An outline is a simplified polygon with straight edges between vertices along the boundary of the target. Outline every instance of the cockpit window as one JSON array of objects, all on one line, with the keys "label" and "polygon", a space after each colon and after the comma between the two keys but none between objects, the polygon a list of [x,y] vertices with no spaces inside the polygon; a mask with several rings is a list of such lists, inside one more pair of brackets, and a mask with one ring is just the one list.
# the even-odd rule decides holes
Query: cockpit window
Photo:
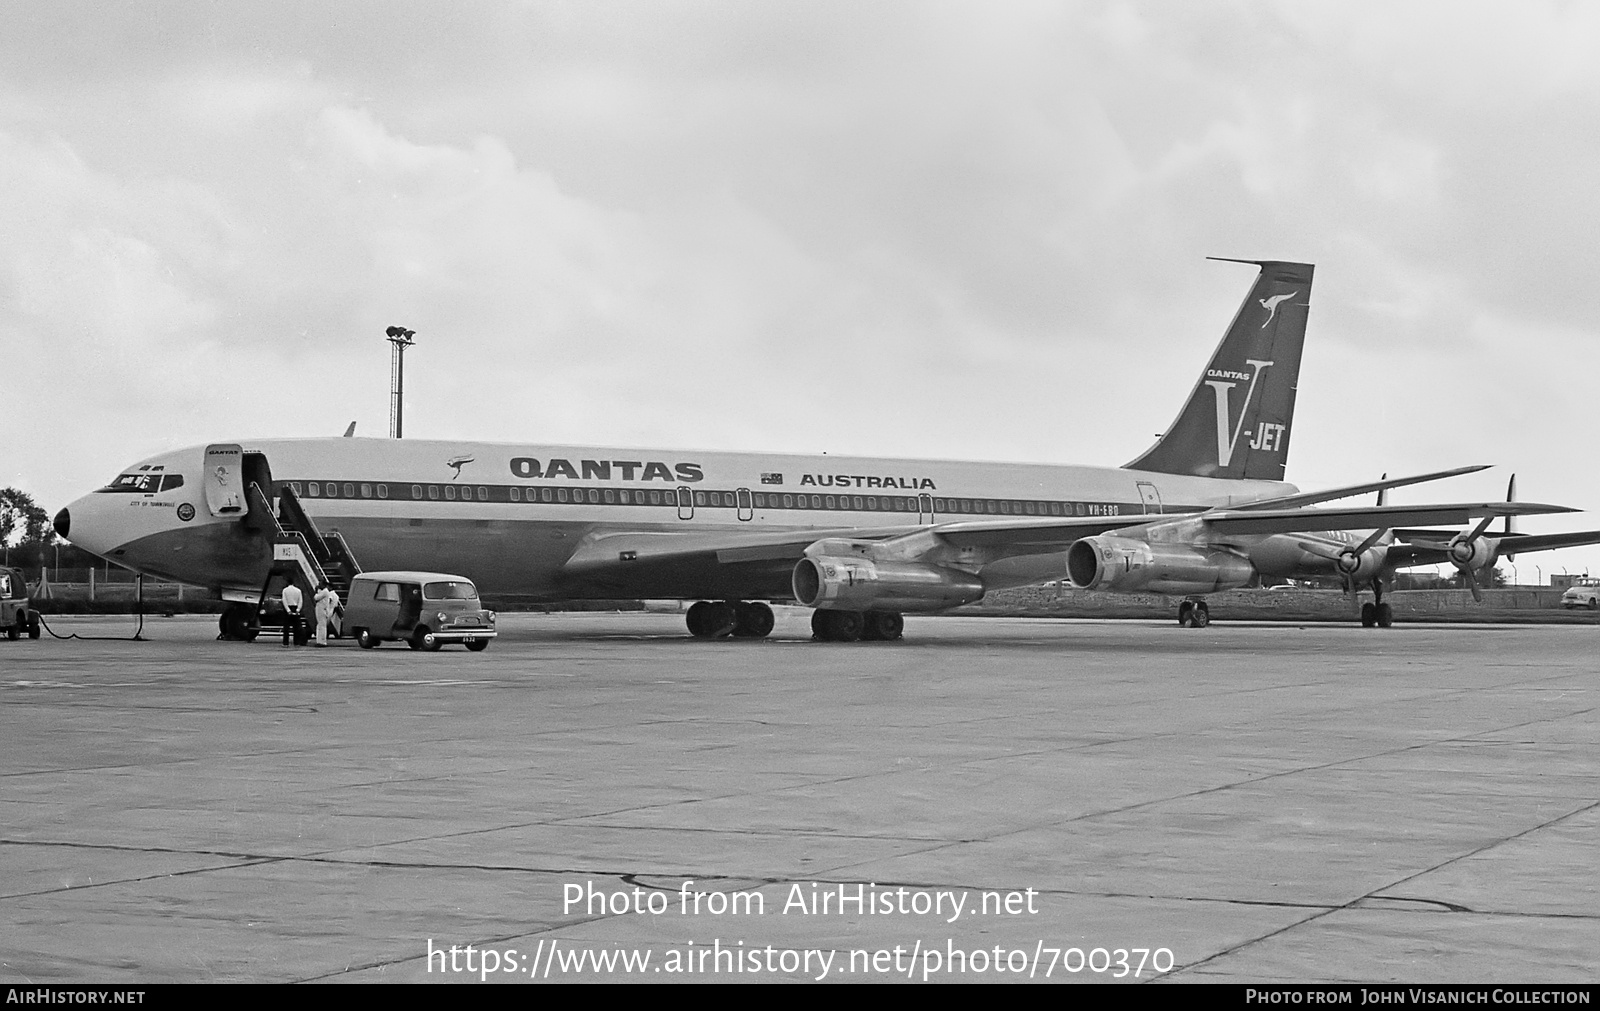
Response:
[{"label": "cockpit window", "polygon": [[160,490],[163,475],[158,472],[140,472],[120,475],[101,491],[115,493],[153,493]]},{"label": "cockpit window", "polygon": [[437,600],[472,600],[478,598],[478,594],[472,582],[451,582],[430,582],[424,585],[424,594],[426,598]]},{"label": "cockpit window", "polygon": [[106,493],[149,494],[172,490],[183,486],[185,480],[181,474],[164,474],[158,471],[122,474],[99,491]]}]

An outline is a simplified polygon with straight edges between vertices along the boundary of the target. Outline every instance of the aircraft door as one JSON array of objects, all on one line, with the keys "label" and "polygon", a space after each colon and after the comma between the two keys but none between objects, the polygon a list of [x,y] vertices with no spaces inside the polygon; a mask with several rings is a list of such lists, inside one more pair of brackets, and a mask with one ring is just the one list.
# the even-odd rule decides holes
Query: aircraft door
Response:
[{"label": "aircraft door", "polygon": [[918,507],[918,524],[932,524],[935,520],[932,496],[926,493],[920,493],[917,499]]},{"label": "aircraft door", "polygon": [[692,490],[686,486],[682,486],[677,489],[677,499],[678,515],[681,520],[691,520],[694,515],[694,503]]},{"label": "aircraft door", "polygon": [[750,521],[753,517],[752,493],[746,488],[738,488],[736,492],[737,517],[741,521]]},{"label": "aircraft door", "polygon": [[[251,484],[258,486],[270,507],[274,491],[270,467],[264,453],[244,453],[242,457],[240,469],[241,482],[247,493]],[[247,498],[247,508],[244,525],[253,530],[263,530],[273,527],[271,516],[262,514],[256,500]]]},{"label": "aircraft door", "polygon": [[203,483],[206,503],[212,516],[238,516],[246,512],[246,500],[242,469],[242,451],[240,446],[219,444],[206,447]]},{"label": "aircraft door", "polygon": [[1144,514],[1161,514],[1163,510],[1162,503],[1159,492],[1155,485],[1149,482],[1138,482],[1137,487],[1139,492]]}]

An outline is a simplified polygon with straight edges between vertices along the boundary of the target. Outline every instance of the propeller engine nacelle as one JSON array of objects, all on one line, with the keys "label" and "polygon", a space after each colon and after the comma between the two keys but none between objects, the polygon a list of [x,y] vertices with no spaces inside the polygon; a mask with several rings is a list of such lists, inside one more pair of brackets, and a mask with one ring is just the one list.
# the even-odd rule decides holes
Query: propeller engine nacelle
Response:
[{"label": "propeller engine nacelle", "polygon": [[1387,554],[1386,549],[1382,547],[1373,547],[1359,553],[1353,549],[1345,549],[1333,560],[1337,572],[1349,582],[1358,585],[1366,583],[1377,576],[1383,568]]},{"label": "propeller engine nacelle", "polygon": [[1480,537],[1469,539],[1463,536],[1457,536],[1450,543],[1447,549],[1450,562],[1459,570],[1466,572],[1478,572],[1489,568],[1497,562],[1499,554],[1498,547],[1500,543],[1496,539]]},{"label": "propeller engine nacelle", "polygon": [[820,555],[801,558],[792,572],[792,586],[795,597],[804,606],[835,610],[939,611],[975,601],[985,594],[985,586],[978,577],[960,570],[916,562],[872,559],[858,556],[841,557]]},{"label": "propeller engine nacelle", "polygon": [[1256,570],[1249,561],[1231,552],[1201,547],[1108,536],[1097,536],[1078,540],[1067,551],[1068,577],[1075,588],[1126,592],[1143,590],[1172,594],[1207,593],[1245,586],[1256,576]]}]

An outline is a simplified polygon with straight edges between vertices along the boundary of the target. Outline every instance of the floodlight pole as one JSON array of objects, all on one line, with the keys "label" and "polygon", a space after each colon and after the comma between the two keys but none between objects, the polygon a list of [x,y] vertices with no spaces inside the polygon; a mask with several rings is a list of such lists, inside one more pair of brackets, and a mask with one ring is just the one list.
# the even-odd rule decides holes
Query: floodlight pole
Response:
[{"label": "floodlight pole", "polygon": [[403,404],[403,357],[405,349],[413,344],[414,331],[397,326],[391,326],[386,329],[387,340],[392,344],[391,385],[390,437],[399,440],[402,436]]}]

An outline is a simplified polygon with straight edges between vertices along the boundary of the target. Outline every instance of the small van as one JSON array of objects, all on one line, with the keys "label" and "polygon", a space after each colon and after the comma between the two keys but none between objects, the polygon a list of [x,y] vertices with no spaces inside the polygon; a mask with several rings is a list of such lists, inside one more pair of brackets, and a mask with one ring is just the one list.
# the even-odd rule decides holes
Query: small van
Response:
[{"label": "small van", "polygon": [[474,584],[464,576],[420,571],[363,572],[353,578],[344,608],[343,625],[363,648],[374,648],[384,641],[404,641],[414,650],[437,650],[445,644],[459,642],[472,651],[483,651],[495,636],[495,613],[483,608]]}]

